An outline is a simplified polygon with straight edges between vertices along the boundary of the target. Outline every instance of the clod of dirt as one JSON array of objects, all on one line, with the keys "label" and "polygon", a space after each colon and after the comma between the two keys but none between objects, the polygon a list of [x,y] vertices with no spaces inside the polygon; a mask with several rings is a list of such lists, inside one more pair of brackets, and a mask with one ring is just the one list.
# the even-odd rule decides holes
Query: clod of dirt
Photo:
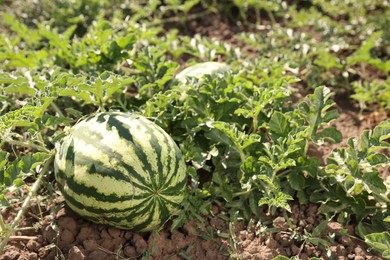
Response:
[{"label": "clod of dirt", "polygon": [[79,247],[75,246],[73,246],[69,251],[68,255],[69,259],[75,259],[82,260],[87,259],[85,255]]}]

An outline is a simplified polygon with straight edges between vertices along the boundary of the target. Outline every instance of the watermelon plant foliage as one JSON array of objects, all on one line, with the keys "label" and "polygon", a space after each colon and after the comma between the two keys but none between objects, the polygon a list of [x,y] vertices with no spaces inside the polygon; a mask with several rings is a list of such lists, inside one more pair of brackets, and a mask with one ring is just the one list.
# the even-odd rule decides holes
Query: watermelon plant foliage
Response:
[{"label": "watermelon plant foliage", "polygon": [[[260,214],[277,214],[280,208],[288,212],[292,201],[320,203],[320,213],[343,224],[359,222],[359,234],[370,245],[388,256],[386,239],[389,235],[388,223],[382,221],[389,218],[389,183],[379,177],[378,167],[390,165],[390,161],[383,149],[389,149],[390,125],[389,119],[351,139],[346,146],[335,149],[324,163],[310,151],[326,143],[339,143],[343,135],[331,124],[339,117],[332,97],[342,89],[356,93],[352,97],[359,101],[362,108],[370,108],[371,104],[379,105],[378,109],[388,109],[388,47],[387,20],[374,12],[384,12],[385,1],[349,1],[353,7],[343,4],[335,11],[330,1],[313,1],[303,6],[295,4],[286,5],[284,1],[250,1],[249,5],[241,1],[200,1],[151,1],[128,5],[115,1],[94,0],[88,9],[82,0],[73,5],[62,5],[64,1],[53,1],[55,8],[46,1],[40,1],[41,15],[34,17],[37,6],[29,5],[24,9],[15,8],[21,1],[14,1],[0,8],[3,17],[0,28],[4,35],[0,40],[0,147],[0,201],[2,209],[24,199],[23,207],[12,224],[0,218],[1,233],[5,236],[0,247],[2,251],[10,235],[18,229],[18,224],[29,202],[40,192],[52,193],[53,160],[56,150],[54,145],[64,139],[68,130],[82,118],[97,112],[116,111],[139,114],[158,125],[172,137],[183,154],[189,176],[181,211],[174,216],[172,228],[176,228],[196,218],[201,222],[210,213],[212,204],[220,206],[230,222],[256,220]],[[188,36],[171,27],[162,25],[189,20],[217,13],[230,15],[237,7],[240,15],[234,22],[247,25],[253,31],[237,33],[234,37],[256,52],[256,57],[232,44],[199,35]],[[185,87],[174,78],[185,66],[222,59],[228,66],[216,75],[206,73],[185,82]],[[309,95],[296,101],[296,86],[306,86]],[[285,26],[269,26],[261,22],[268,17],[273,25],[283,18]],[[364,71],[371,68],[380,76],[373,82]],[[356,20],[354,13],[360,13],[368,19]],[[345,18],[345,25],[334,20],[339,17]],[[22,195],[23,188],[30,190],[27,197]],[[317,33],[315,38],[310,35],[311,29]],[[254,14],[253,27],[249,14]]]}]

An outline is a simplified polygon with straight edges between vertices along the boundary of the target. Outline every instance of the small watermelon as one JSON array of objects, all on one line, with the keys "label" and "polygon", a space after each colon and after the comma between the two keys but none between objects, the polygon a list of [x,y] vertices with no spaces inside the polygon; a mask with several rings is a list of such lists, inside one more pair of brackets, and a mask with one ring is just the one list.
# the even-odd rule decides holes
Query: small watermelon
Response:
[{"label": "small watermelon", "polygon": [[186,99],[187,95],[186,91],[188,88],[187,84],[190,84],[190,82],[193,78],[200,79],[206,75],[214,75],[212,76],[222,75],[223,72],[227,71],[229,67],[227,64],[218,62],[205,62],[197,64],[188,67],[176,75],[175,79],[179,82],[178,86],[181,92],[179,99],[182,103]]}]

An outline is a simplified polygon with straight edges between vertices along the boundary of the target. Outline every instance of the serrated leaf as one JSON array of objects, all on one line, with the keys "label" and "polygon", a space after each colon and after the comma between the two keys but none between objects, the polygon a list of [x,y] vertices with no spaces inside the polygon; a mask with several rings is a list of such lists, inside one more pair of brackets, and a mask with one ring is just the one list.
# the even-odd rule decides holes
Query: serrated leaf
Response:
[{"label": "serrated leaf", "polygon": [[377,154],[372,154],[367,157],[368,162],[372,165],[377,165],[381,164],[390,163],[390,159],[384,154],[379,153]]},{"label": "serrated leaf", "polygon": [[4,173],[4,177],[2,181],[7,187],[10,187],[13,183],[13,181],[17,178],[18,174],[18,171],[16,166],[14,165],[16,164],[11,164],[5,169]]},{"label": "serrated leaf", "polygon": [[378,172],[368,172],[364,173],[362,178],[364,182],[364,184],[366,184],[372,192],[379,193],[385,193],[387,190],[387,188],[385,184],[384,185],[384,180],[379,176]]},{"label": "serrated leaf", "polygon": [[388,232],[383,232],[379,233],[374,233],[364,236],[365,242],[369,244],[371,246],[376,249],[384,252],[388,251],[387,253],[387,255],[390,250],[390,233]]},{"label": "serrated leaf", "polygon": [[381,142],[382,142],[390,138],[390,119],[387,120],[382,122],[377,126],[375,127],[373,131],[372,138],[379,140]]},{"label": "serrated leaf", "polygon": [[34,171],[36,167],[40,165],[51,156],[50,154],[42,152],[38,152],[33,154],[28,154],[20,158],[18,164],[18,170],[24,173],[29,173],[30,171]]},{"label": "serrated leaf", "polygon": [[264,205],[268,205],[272,210],[276,210],[276,208],[282,208],[288,211],[289,212],[291,212],[291,208],[288,202],[289,201],[294,199],[289,195],[282,192],[278,192],[276,193],[272,193],[271,196],[267,197],[263,197],[259,200],[258,205],[260,206]]},{"label": "serrated leaf", "polygon": [[326,140],[332,143],[339,143],[341,142],[343,137],[341,132],[334,127],[324,128],[320,133],[318,133],[315,137],[316,142],[318,142],[318,140]]},{"label": "serrated leaf", "polygon": [[367,153],[369,148],[370,148],[370,132],[369,130],[365,130],[361,133],[360,138],[360,149],[365,153]]},{"label": "serrated leaf", "polygon": [[313,138],[316,134],[318,129],[323,125],[332,121],[337,118],[338,118],[338,114],[336,110],[328,110],[334,105],[334,101],[330,100],[331,92],[329,88],[322,86],[315,89],[313,94],[309,95],[308,98],[310,105],[305,102],[300,103],[300,109],[307,121],[309,125],[308,132],[309,136]]}]

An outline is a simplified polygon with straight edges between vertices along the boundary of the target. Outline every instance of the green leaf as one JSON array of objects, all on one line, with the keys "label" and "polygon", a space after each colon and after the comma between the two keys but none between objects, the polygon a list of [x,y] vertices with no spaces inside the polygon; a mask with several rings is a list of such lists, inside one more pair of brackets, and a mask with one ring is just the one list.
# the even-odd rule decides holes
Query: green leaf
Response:
[{"label": "green leaf", "polygon": [[[299,108],[304,117],[307,121],[309,125],[308,132],[309,137],[314,138],[317,133],[318,129],[325,124],[330,122],[338,118],[338,114],[336,110],[328,110],[336,104],[330,99],[332,94],[329,88],[322,86],[315,89],[313,94],[308,96],[308,102],[302,102],[299,104]],[[334,130],[332,135],[337,135]],[[327,131],[333,131],[331,130],[325,130]],[[326,132],[324,133],[330,133]]]},{"label": "green leaf", "polygon": [[377,154],[372,154],[367,157],[368,162],[372,165],[378,165],[383,164],[390,163],[390,159],[384,154],[379,153]]},{"label": "green leaf", "polygon": [[328,222],[329,221],[325,220],[323,221],[319,224],[319,225],[314,228],[312,232],[312,236],[317,237],[321,236],[322,233],[325,229],[328,223]]},{"label": "green leaf", "polygon": [[335,128],[334,127],[330,127],[324,129],[316,135],[314,140],[315,140],[318,144],[319,140],[324,140],[328,141],[332,143],[339,143],[341,142],[343,137],[341,132]]},{"label": "green leaf", "polygon": [[289,258],[288,257],[279,255],[279,256],[273,258],[272,260],[294,260],[299,258],[293,258],[295,257]]},{"label": "green leaf", "polygon": [[[377,126],[375,127],[373,131],[372,138],[379,141],[380,142],[382,142],[390,138],[390,119],[387,120],[382,122]],[[387,148],[389,145],[390,144],[387,144]]]},{"label": "green leaf", "polygon": [[278,111],[275,111],[271,117],[269,124],[270,130],[280,136],[286,136],[290,130],[289,129],[289,125],[288,120],[285,115]]},{"label": "green leaf", "polygon": [[8,162],[9,153],[4,151],[0,151],[0,170],[3,169]]},{"label": "green leaf", "polygon": [[314,64],[323,67],[327,70],[329,70],[332,68],[336,68],[341,69],[342,67],[342,66],[338,57],[335,56],[328,52],[328,51],[323,50],[316,54],[318,54],[318,58],[316,60],[315,58]]},{"label": "green leaf", "polygon": [[363,174],[363,178],[364,184],[368,186],[370,190],[376,193],[385,193],[387,190],[387,188],[385,184],[384,185],[384,180],[379,176],[378,172],[366,172]]},{"label": "green leaf", "polygon": [[3,207],[9,207],[10,205],[10,204],[7,199],[6,200],[5,194],[0,194],[0,205],[1,209]]},{"label": "green leaf", "polygon": [[289,183],[292,188],[299,191],[303,189],[305,185],[305,179],[302,175],[301,173],[294,171],[288,174],[287,179]]},{"label": "green leaf", "polygon": [[289,195],[282,192],[275,192],[277,193],[273,193],[268,197],[263,197],[259,200],[258,205],[258,206],[267,205],[274,211],[277,208],[281,208],[286,210],[289,212],[291,212],[291,208],[288,202],[289,201],[294,199]]},{"label": "green leaf", "polygon": [[[385,255],[388,256],[389,256],[390,252],[390,233],[388,232],[383,232],[379,233],[375,233],[369,234],[364,237],[366,243],[368,244],[377,250],[382,251],[384,257]],[[390,259],[390,258],[386,258],[389,259]]]},{"label": "green leaf", "polygon": [[20,84],[16,85],[12,85],[5,88],[5,92],[8,93],[16,93],[30,95],[32,96],[36,94],[36,91],[30,86],[26,84]]}]

